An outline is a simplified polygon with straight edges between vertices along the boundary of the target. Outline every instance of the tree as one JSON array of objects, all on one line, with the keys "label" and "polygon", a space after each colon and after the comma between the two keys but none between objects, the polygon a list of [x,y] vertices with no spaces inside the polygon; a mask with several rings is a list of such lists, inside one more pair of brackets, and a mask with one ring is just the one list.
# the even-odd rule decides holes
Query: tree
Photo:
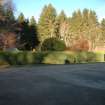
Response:
[{"label": "tree", "polygon": [[[30,35],[29,37],[30,34],[29,29],[29,25],[28,27],[29,21],[28,20],[24,20],[24,21],[19,18],[19,22],[22,22],[20,26],[21,28],[19,42],[19,49],[26,50],[30,50],[31,45],[29,44],[31,44],[30,39]],[[22,17],[22,19],[23,19],[23,18]]]},{"label": "tree", "polygon": [[3,37],[1,33],[0,36],[0,51],[3,50]]},{"label": "tree", "polygon": [[4,10],[2,5],[0,5],[0,20],[3,20],[4,19],[3,15],[4,17]]},{"label": "tree", "polygon": [[54,29],[55,25],[54,27],[55,23],[54,25],[56,16],[56,11],[54,7],[50,4],[48,6],[44,6],[43,10],[40,16],[38,24],[38,33],[40,42],[42,42],[47,38],[54,37],[55,35],[55,27]]},{"label": "tree", "polygon": [[15,20],[14,13],[14,8],[15,10],[14,5],[12,1],[13,0],[8,0],[4,3],[4,7],[5,15],[6,19],[10,21],[14,21]]},{"label": "tree", "polygon": [[57,26],[58,30],[58,35],[57,35],[59,39],[63,39],[62,40],[64,39],[66,29],[64,24],[66,23],[67,17],[63,10],[62,10],[60,14],[57,16],[56,20],[58,23],[58,28]]},{"label": "tree", "polygon": [[31,50],[36,47],[39,43],[37,36],[37,32],[36,25],[32,26],[34,25],[29,26],[29,21],[27,18],[25,21],[21,23],[20,28],[21,28],[19,42],[20,49],[25,50]]},{"label": "tree", "polygon": [[36,21],[34,17],[35,16],[32,16],[29,23],[30,26],[36,26]]},{"label": "tree", "polygon": [[75,40],[76,41],[77,38],[81,36],[82,30],[82,14],[80,10],[76,11],[74,11],[71,18],[70,16],[67,20],[67,26],[66,24],[67,29],[66,33],[67,33],[65,36],[65,42],[67,47],[71,47],[75,44],[73,44]]},{"label": "tree", "polygon": [[61,23],[67,20],[67,17],[64,11],[62,10],[58,16],[59,17],[57,17],[59,22]]},{"label": "tree", "polygon": [[0,5],[0,22],[1,26],[0,24],[0,29],[1,33],[3,31],[13,30],[14,28],[13,24],[15,23],[14,10],[14,6],[12,0],[7,0],[9,1],[3,0],[2,1],[2,5]]},{"label": "tree", "polygon": [[105,19],[103,18],[101,22],[101,24],[102,36],[101,40],[104,42],[105,42]]},{"label": "tree", "polygon": [[84,10],[84,18],[85,20],[83,24],[84,28],[84,34],[87,39],[88,39],[89,43],[90,47],[89,45],[89,50],[91,51],[95,49],[96,45],[99,41],[101,36],[101,32],[100,27],[98,23],[98,21],[95,11],[89,10],[91,11],[87,10]]},{"label": "tree", "polygon": [[82,29],[82,23],[83,19],[82,18],[82,14],[80,10],[76,11],[75,11],[72,16],[71,21],[71,27],[72,25],[71,30],[74,31],[76,31],[79,35],[82,30],[81,27]]},{"label": "tree", "polygon": [[30,36],[33,36],[32,43],[32,49],[38,46],[39,45],[38,34],[36,21],[33,15],[30,20],[29,26],[30,30]]},{"label": "tree", "polygon": [[18,21],[19,23],[23,23],[25,20],[24,14],[23,13],[20,13],[19,17],[18,15]]}]

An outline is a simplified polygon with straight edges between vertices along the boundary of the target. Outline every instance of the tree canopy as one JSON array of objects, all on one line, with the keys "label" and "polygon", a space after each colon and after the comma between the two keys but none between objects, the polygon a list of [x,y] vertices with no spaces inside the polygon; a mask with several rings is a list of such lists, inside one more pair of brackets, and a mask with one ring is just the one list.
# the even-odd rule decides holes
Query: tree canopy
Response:
[{"label": "tree canopy", "polygon": [[[17,32],[18,38],[20,49],[25,50],[31,50],[37,47],[40,47],[37,45],[42,45],[43,42],[47,39],[52,39],[53,37],[59,40],[61,40],[65,43],[66,47],[71,49],[73,48],[82,50],[80,49],[83,49],[93,51],[98,44],[98,43],[102,43],[102,46],[104,46],[105,38],[105,19],[102,20],[100,24],[99,20],[98,20],[96,12],[90,9],[86,9],[86,7],[83,11],[79,10],[74,11],[71,17],[67,17],[65,12],[63,9],[58,15],[56,10],[52,5],[52,4],[45,5],[40,15],[38,22],[37,23],[33,15],[30,19],[26,19],[26,18],[22,12],[19,15],[17,19],[15,18],[14,13],[14,6],[11,0],[7,1],[9,2],[3,2],[6,0],[1,0],[0,3],[0,33],[4,32],[2,31],[15,30],[17,27],[18,31],[18,34]],[[2,46],[2,39],[0,36],[0,46]],[[81,42],[81,43],[78,42],[82,41]],[[81,45],[83,44],[84,46]]]}]

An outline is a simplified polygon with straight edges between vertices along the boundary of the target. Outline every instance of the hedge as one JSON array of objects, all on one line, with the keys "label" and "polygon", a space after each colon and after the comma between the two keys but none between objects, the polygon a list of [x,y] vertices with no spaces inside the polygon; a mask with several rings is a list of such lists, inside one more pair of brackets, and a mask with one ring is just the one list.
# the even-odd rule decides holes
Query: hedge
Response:
[{"label": "hedge", "polygon": [[0,65],[6,65],[4,64],[15,65],[20,65],[35,64],[70,64],[75,63],[73,64],[78,63],[85,63],[100,62],[104,62],[104,60],[102,59],[104,56],[104,54],[103,53],[87,52],[55,52],[47,51],[45,52],[20,52],[16,53],[8,52],[0,52]]}]

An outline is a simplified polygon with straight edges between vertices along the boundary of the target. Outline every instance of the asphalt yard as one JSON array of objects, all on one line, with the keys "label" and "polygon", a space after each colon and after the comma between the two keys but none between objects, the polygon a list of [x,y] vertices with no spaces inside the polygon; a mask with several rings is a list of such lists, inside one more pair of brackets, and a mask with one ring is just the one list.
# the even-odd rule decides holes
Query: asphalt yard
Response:
[{"label": "asphalt yard", "polygon": [[94,64],[90,64],[64,65],[37,65],[33,66],[17,67],[12,67],[8,68],[0,69],[0,105],[105,105],[105,63],[98,63]]}]

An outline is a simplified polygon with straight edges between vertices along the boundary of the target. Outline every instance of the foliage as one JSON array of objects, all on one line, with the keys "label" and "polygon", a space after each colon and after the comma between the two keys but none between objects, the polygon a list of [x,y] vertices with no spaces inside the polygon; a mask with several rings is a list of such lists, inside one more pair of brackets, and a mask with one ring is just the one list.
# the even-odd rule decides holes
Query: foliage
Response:
[{"label": "foliage", "polygon": [[28,20],[24,20],[24,22],[22,22],[20,26],[21,30],[19,34],[20,34],[19,43],[19,49],[24,50],[31,50],[36,47],[39,43],[39,41],[37,35],[37,31],[36,24],[32,25],[29,25],[29,21]]},{"label": "foliage", "polygon": [[96,54],[92,52],[77,52],[76,61],[76,63],[88,63],[97,62],[96,59]]},{"label": "foliage", "polygon": [[[2,6],[1,4],[3,0],[0,3],[0,33],[11,31],[11,30],[17,32],[17,39],[19,42],[18,48],[22,50],[28,50],[28,51],[38,47],[38,45],[42,45],[46,40],[46,39],[56,37],[57,40],[63,40],[66,46],[72,50],[77,51],[94,51],[97,46],[101,43],[101,47],[105,45],[105,20],[104,18],[101,22],[101,25],[98,21],[97,16],[95,11],[87,9],[85,9],[82,11],[78,10],[73,12],[72,16],[71,17],[67,17],[63,9],[59,15],[57,15],[56,10],[52,5],[53,4],[45,5],[42,11],[39,19],[38,24],[37,24],[35,19],[33,15],[30,20],[26,19],[23,13],[20,13],[17,20],[15,19],[14,12],[14,6],[12,2],[12,0],[7,0]],[[0,34],[0,48],[1,50],[2,48],[2,39]],[[57,48],[52,48],[53,49],[59,49]],[[51,46],[49,44],[50,48],[51,49]],[[58,46],[58,45],[59,44],[55,45]]]},{"label": "foliage", "polygon": [[55,35],[55,23],[54,25],[56,16],[56,11],[54,7],[50,4],[47,6],[45,5],[40,16],[38,24],[38,33],[39,39],[41,43],[46,39],[52,37],[56,36]]},{"label": "foliage", "polygon": [[104,42],[105,42],[105,19],[102,19],[101,24],[102,36],[104,36],[100,39]]},{"label": "foliage", "polygon": [[12,25],[15,23],[14,10],[13,4],[11,0],[7,0],[6,2],[1,5],[0,6],[0,33],[3,32],[7,32],[5,31],[12,30],[12,31],[16,28]]},{"label": "foliage", "polygon": [[4,50],[3,49],[3,37],[4,36],[0,35],[0,51]]},{"label": "foliage", "polygon": [[49,52],[47,56],[44,57],[43,63],[48,64],[65,64],[66,54],[62,52]]},{"label": "foliage", "polygon": [[16,53],[10,52],[0,52],[0,64],[3,65],[7,64],[10,65],[20,65],[35,64],[43,64],[41,63],[48,64],[69,64],[84,63],[92,63],[99,62],[104,62],[104,60],[102,61],[102,59],[101,59],[105,53],[89,52],[57,52],[59,51],[55,52],[50,52],[52,51],[48,52],[49,51],[45,52],[39,52],[35,53],[31,52],[20,52]]},{"label": "foliage", "polygon": [[32,16],[29,23],[30,26],[35,26],[36,28],[36,21],[34,17],[35,16]]},{"label": "foliage", "polygon": [[23,13],[20,13],[19,17],[18,15],[18,21],[19,23],[23,23],[25,20],[24,14]]},{"label": "foliage", "polygon": [[66,47],[64,42],[55,38],[50,38],[46,39],[42,44],[41,49],[43,51],[64,51]]},{"label": "foliage", "polygon": [[89,49],[89,43],[87,39],[86,41],[86,39],[82,37],[82,38],[77,39],[71,48],[71,50],[76,51],[88,51]]},{"label": "foliage", "polygon": [[39,53],[27,52],[16,52],[18,53],[10,52],[0,52],[0,61],[3,62],[1,61],[5,62],[4,61],[11,65],[19,65],[34,64],[41,64],[42,63],[44,58],[48,53],[49,52],[42,52],[44,53],[37,52]]}]

